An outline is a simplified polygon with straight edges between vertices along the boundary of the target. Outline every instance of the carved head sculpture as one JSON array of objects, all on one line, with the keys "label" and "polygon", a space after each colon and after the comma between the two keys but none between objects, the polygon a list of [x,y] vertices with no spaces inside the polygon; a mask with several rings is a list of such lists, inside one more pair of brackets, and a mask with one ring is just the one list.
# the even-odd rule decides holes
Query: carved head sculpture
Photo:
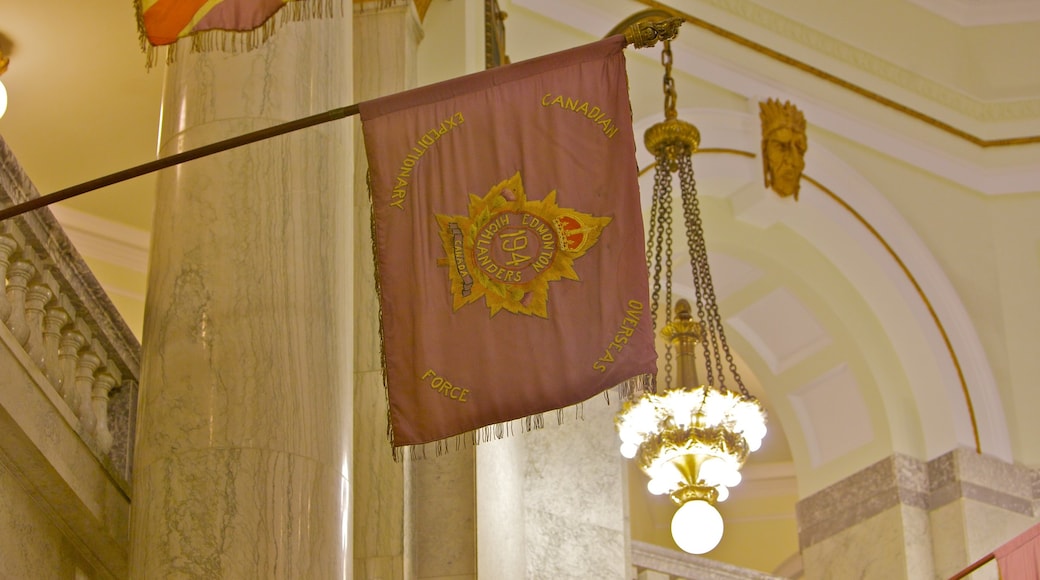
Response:
[{"label": "carved head sculpture", "polygon": [[771,99],[760,103],[760,117],[762,125],[762,150],[765,187],[771,188],[782,197],[792,196],[797,200],[802,172],[805,166],[804,155],[807,149],[806,125],[803,113],[788,101],[781,104],[778,100]]}]

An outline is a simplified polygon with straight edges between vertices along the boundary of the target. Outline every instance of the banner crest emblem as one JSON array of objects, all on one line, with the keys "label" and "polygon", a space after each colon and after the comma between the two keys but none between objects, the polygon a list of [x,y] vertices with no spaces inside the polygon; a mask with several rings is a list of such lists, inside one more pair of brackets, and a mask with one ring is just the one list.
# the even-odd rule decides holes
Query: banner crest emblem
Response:
[{"label": "banner crest emblem", "polygon": [[467,216],[435,215],[446,257],[438,260],[438,265],[448,267],[454,311],[483,297],[492,317],[502,310],[518,314],[547,318],[550,283],[563,279],[580,281],[572,265],[595,245],[604,229],[611,221],[611,217],[598,217],[557,205],[555,190],[549,192],[542,200],[532,201],[527,198],[519,171],[510,178],[496,185],[483,197],[470,194]]}]

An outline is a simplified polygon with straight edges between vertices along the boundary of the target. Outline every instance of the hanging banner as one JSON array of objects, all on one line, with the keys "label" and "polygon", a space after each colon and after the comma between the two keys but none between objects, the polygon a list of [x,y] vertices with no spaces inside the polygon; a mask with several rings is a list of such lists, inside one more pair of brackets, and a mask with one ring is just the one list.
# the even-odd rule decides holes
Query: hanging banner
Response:
[{"label": "hanging banner", "polygon": [[648,303],[648,280],[622,36],[616,36],[590,45],[360,104],[372,188],[375,252],[393,447],[428,443],[495,424],[577,404],[612,387],[643,381],[657,369]]}]

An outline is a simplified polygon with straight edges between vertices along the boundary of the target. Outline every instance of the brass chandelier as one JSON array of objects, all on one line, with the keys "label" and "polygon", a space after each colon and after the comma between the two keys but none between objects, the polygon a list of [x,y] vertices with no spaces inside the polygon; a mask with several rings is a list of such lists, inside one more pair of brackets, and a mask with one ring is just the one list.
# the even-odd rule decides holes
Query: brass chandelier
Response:
[{"label": "brass chandelier", "polygon": [[[651,317],[656,332],[659,315],[666,322],[660,334],[666,339],[662,382],[659,376],[653,392],[647,392],[627,402],[615,420],[621,441],[621,455],[638,460],[639,467],[649,476],[648,490],[655,495],[668,494],[680,506],[672,518],[671,531],[676,544],[688,553],[701,554],[712,550],[721,540],[724,522],[714,504],[729,497],[729,489],[741,483],[740,470],[750,453],[759,448],[766,433],[765,413],[759,401],[750,395],[741,380],[724,333],[711,278],[691,157],[701,141],[697,128],[677,118],[670,42],[665,41],[661,59],[664,66],[665,121],[652,126],[645,134],[645,145],[657,159],[646,254],[652,278]],[[686,229],[695,293],[695,308],[683,299],[673,307],[672,277],[673,255],[673,173],[678,173],[681,190],[682,224]],[[705,382],[698,382],[695,359],[697,345],[701,345],[705,366]],[[677,366],[673,383],[673,357]],[[727,383],[727,370],[733,382]]]}]

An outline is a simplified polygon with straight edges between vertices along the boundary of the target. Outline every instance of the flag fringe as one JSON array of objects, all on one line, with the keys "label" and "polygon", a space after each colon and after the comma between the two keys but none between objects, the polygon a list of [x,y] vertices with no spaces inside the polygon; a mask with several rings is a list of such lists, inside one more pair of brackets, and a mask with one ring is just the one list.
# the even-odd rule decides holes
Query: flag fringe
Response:
[{"label": "flag fringe", "polygon": [[[217,51],[234,54],[253,51],[266,43],[277,30],[289,23],[344,15],[344,0],[288,0],[285,5],[259,27],[249,31],[236,31],[215,29],[196,32],[190,35],[190,53],[211,52]],[[148,40],[144,24],[142,0],[134,0],[140,46],[146,57],[146,68],[150,69],[158,63],[160,46],[152,45]],[[165,63],[172,66],[177,60],[178,52],[184,49],[179,42],[167,45]]]},{"label": "flag fringe", "polygon": [[[543,429],[545,425],[545,416],[554,411],[548,411],[505,422],[493,424],[443,439],[423,444],[399,446],[393,446],[393,433],[388,419],[388,436],[391,443],[394,462],[402,462],[406,455],[412,460],[422,460],[443,455],[521,434]],[[609,406],[611,402],[611,392],[615,393],[620,401],[630,400],[651,389],[654,381],[654,375],[644,374],[629,379],[613,387],[603,391],[602,395]],[[584,401],[570,406],[555,410],[558,425],[562,425],[567,419],[572,412],[575,420],[584,421]]]},{"label": "flag fringe", "polygon": [[394,446],[394,435],[392,426],[389,402],[390,398],[389,387],[387,377],[387,362],[384,335],[383,312],[382,308],[383,300],[382,290],[380,282],[379,267],[376,238],[374,197],[371,170],[366,172],[366,182],[369,194],[370,221],[369,219],[372,250],[374,281],[377,308],[380,361],[381,371],[384,393],[387,401],[386,422],[386,435],[393,450],[394,460],[398,462],[402,460],[403,456],[399,457],[398,448]]}]

